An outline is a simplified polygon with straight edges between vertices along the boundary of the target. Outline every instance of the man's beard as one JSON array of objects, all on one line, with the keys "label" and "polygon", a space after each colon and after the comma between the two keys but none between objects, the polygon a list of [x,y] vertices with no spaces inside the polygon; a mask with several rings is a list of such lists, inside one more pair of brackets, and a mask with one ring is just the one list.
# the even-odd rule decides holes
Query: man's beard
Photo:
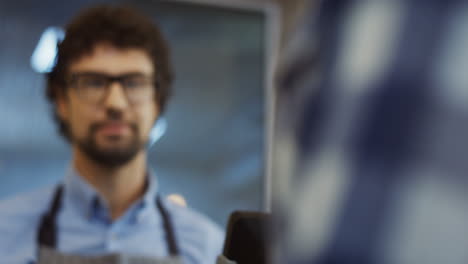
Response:
[{"label": "man's beard", "polygon": [[[126,145],[114,148],[105,149],[99,146],[96,140],[96,133],[103,124],[94,124],[90,126],[89,132],[86,138],[79,140],[75,140],[78,146],[87,157],[103,167],[112,168],[123,166],[132,160],[145,146],[145,142],[139,138],[138,127],[134,124],[130,124],[131,132],[131,136],[130,140]],[[118,138],[112,139],[111,135],[108,140],[118,140]]]}]

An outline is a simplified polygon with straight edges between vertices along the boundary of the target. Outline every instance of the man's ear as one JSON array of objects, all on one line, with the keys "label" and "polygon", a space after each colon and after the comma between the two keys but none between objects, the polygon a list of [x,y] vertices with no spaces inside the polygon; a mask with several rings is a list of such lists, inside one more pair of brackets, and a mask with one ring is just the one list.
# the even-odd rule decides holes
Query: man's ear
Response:
[{"label": "man's ear", "polygon": [[159,118],[161,113],[160,108],[161,110],[160,103],[159,96],[157,93],[154,98],[155,106],[155,117],[154,124],[156,123]]},{"label": "man's ear", "polygon": [[68,120],[69,112],[68,108],[69,109],[68,105],[69,103],[68,99],[66,95],[66,91],[65,91],[62,89],[57,89],[58,92],[55,100],[56,106],[56,110],[59,117],[63,120]]}]

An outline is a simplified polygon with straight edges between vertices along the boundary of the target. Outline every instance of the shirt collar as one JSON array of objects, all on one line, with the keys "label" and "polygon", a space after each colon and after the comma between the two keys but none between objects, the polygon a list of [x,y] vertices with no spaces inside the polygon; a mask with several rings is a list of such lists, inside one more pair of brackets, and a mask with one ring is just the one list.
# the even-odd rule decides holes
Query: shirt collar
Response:
[{"label": "shirt collar", "polygon": [[[109,217],[107,204],[101,196],[92,185],[85,180],[72,166],[67,173],[64,181],[65,195],[82,216],[89,219],[95,217]],[[130,211],[140,210],[149,206],[154,207],[157,191],[157,180],[152,170],[148,169],[148,173],[146,178],[147,182],[147,186],[143,197],[129,207]],[[137,211],[131,214],[136,217]],[[127,212],[123,215],[127,215]]]}]

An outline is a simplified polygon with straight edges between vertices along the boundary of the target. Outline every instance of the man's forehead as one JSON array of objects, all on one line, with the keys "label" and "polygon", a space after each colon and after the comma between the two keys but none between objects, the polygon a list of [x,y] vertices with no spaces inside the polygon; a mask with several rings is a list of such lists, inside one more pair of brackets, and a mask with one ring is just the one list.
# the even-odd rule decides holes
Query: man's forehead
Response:
[{"label": "man's forehead", "polygon": [[93,53],[99,48],[103,54],[111,56],[113,55],[117,55],[118,53],[122,52],[122,49],[117,48],[113,46],[106,44],[100,44],[102,45],[95,46],[93,50]]},{"label": "man's forehead", "polygon": [[71,64],[69,69],[71,72],[80,71],[97,71],[117,74],[127,72],[141,72],[147,74],[154,74],[153,65],[150,57],[143,49],[133,48],[119,48],[107,43],[99,43],[93,47],[93,49],[76,60]]}]

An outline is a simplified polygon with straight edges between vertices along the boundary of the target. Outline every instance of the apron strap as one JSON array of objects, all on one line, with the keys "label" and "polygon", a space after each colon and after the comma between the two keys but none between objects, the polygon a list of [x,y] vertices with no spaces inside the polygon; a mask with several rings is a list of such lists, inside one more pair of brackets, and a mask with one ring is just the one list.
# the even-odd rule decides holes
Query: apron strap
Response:
[{"label": "apron strap", "polygon": [[46,246],[52,248],[56,248],[56,216],[60,209],[61,205],[61,201],[63,190],[63,186],[59,185],[56,189],[54,195],[51,206],[48,212],[45,213],[42,217],[39,228],[37,237],[37,241],[38,245]]},{"label": "apron strap", "polygon": [[[61,203],[63,191],[63,186],[59,185],[56,189],[53,198],[50,209],[42,216],[39,227],[37,235],[37,244],[40,246],[45,246],[53,249],[56,248],[57,243],[56,218],[61,206]],[[162,217],[163,223],[163,227],[165,231],[169,254],[172,256],[176,256],[180,255],[180,252],[177,243],[173,225],[172,224],[171,218],[167,210],[164,206],[158,194],[156,198],[156,204],[160,213]]]},{"label": "apron strap", "polygon": [[166,235],[166,241],[168,246],[169,254],[172,256],[179,256],[180,254],[174,231],[175,230],[170,216],[167,210],[164,206],[159,195],[158,195],[156,199],[156,203],[159,210],[161,214],[163,221],[164,228]]}]

